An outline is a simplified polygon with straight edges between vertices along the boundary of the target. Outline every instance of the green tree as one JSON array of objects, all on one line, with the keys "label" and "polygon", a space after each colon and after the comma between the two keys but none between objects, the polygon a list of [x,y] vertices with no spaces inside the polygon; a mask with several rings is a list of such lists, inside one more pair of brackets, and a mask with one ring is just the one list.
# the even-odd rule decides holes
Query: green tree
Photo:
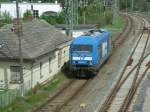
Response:
[{"label": "green tree", "polygon": [[57,23],[60,24],[64,24],[65,22],[65,15],[64,11],[63,11],[59,13],[57,17]]},{"label": "green tree", "polygon": [[52,24],[52,25],[57,23],[57,17],[55,16],[47,15],[43,15],[39,18],[43,19],[49,23]]},{"label": "green tree", "polygon": [[8,24],[12,22],[12,18],[9,12],[6,11],[2,13],[1,18],[1,22]]},{"label": "green tree", "polygon": [[40,18],[45,20],[49,23],[53,25],[54,24],[61,24],[65,23],[65,15],[63,11],[58,14],[57,13],[55,14],[52,13],[48,14],[43,14]]},{"label": "green tree", "polygon": [[[134,5],[133,3],[134,9],[134,10],[145,11],[147,11],[150,6],[150,0],[133,0]],[[127,8],[128,10],[132,10],[131,9],[132,4],[131,6],[132,2],[131,0],[120,0],[120,8],[121,10],[125,10]]]},{"label": "green tree", "polygon": [[108,24],[112,24],[113,20],[113,16],[112,11],[108,10],[106,10],[105,13],[105,23]]}]

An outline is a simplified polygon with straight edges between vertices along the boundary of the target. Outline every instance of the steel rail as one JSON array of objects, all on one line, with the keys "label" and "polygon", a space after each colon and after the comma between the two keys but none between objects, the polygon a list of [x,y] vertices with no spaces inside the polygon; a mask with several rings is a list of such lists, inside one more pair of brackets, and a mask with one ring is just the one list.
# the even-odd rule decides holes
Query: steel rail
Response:
[{"label": "steel rail", "polygon": [[[125,82],[131,74],[137,67],[140,62],[138,62],[129,72],[124,78],[124,79],[120,81],[121,82],[117,84],[119,85],[112,91],[111,92],[111,96],[109,96],[109,101],[111,101],[113,100],[117,93],[120,89],[121,87]],[[109,108],[109,107],[111,104],[111,102],[109,102],[109,103],[105,105],[107,106],[102,108],[105,110],[99,110],[99,112],[106,112]],[[142,63],[150,54],[150,52],[146,54],[142,60]],[[103,103],[103,105],[104,105],[104,104]]]},{"label": "steel rail", "polygon": [[[138,62],[129,72],[120,83],[119,85],[122,86],[130,75],[137,67],[140,62]],[[142,60],[142,63],[150,54],[150,52],[146,54]],[[120,88],[119,87],[119,89],[120,89]]]},{"label": "steel rail", "polygon": [[[51,97],[44,103],[34,110],[33,112],[41,112],[44,110],[45,106],[49,104],[52,100],[56,100],[54,99],[56,98],[68,88],[70,87],[70,85],[74,82],[72,82],[66,86],[61,90],[60,89],[58,93],[57,91],[57,93],[52,96],[54,97]],[[72,94],[74,95],[70,97],[70,98],[63,102],[64,103],[60,105],[59,104],[57,108],[53,110],[53,112],[57,112],[61,110],[59,109],[62,109],[64,105],[65,106],[67,103],[68,105],[68,102],[74,98],[80,91],[89,81],[88,81],[84,83],[81,88],[77,89],[79,90],[74,92],[76,93]],[[47,112],[47,111],[43,111],[45,112]]]},{"label": "steel rail", "polygon": [[142,75],[138,80],[136,83],[134,88],[132,88],[132,91],[128,97],[128,101],[127,99],[124,105],[124,102],[123,105],[120,109],[119,112],[127,112],[127,111],[130,106],[134,96],[138,88],[146,74],[150,67],[149,65],[145,70]]},{"label": "steel rail", "polygon": [[[126,64],[121,72],[119,77],[114,87],[106,99],[104,103],[100,109],[99,112],[105,112],[109,109],[111,104],[115,97],[121,86],[117,85],[119,84],[123,84],[125,81],[125,80],[121,82],[122,79],[124,75],[126,68],[127,70],[128,64],[127,62]],[[133,50],[130,55],[128,59],[128,61],[131,60],[132,57],[135,51],[136,50],[139,43],[144,33],[144,30],[142,30],[142,32],[137,42],[136,41],[136,45],[135,45]],[[143,21],[143,22],[145,26],[145,21]],[[130,75],[129,73],[128,75]]]},{"label": "steel rail", "polygon": [[[123,103],[119,111],[120,112],[126,112],[127,108],[129,107],[131,102],[133,98],[133,96],[132,96],[134,92],[134,88],[138,88],[135,86],[140,85],[136,83],[139,83],[138,78],[140,68],[142,63],[142,59],[146,49],[150,36],[150,31],[149,31],[145,45],[140,59],[139,62],[138,67],[136,71],[136,73],[134,79],[132,83],[132,85]],[[143,74],[143,75],[147,74],[145,72],[144,70],[144,73],[146,74]],[[146,70],[147,72],[147,69]]]},{"label": "steel rail", "polygon": [[126,38],[124,37],[127,37],[131,32],[133,25],[133,21],[131,17],[129,16],[123,15],[122,13],[123,18],[124,16],[125,18],[126,23],[124,28],[123,29],[123,30],[112,43],[113,43],[113,47],[115,48],[121,45]]},{"label": "steel rail", "polygon": [[[63,87],[65,88],[61,88],[63,89],[58,91],[60,92],[58,92],[51,97],[44,103],[40,106],[31,112],[59,112],[67,103],[68,105],[68,102],[74,98],[82,89],[83,88],[90,82],[90,78],[89,80],[70,80],[72,81],[68,84]],[[70,93],[68,91],[69,89]]]},{"label": "steel rail", "polygon": [[39,110],[49,102],[51,101],[58,96],[61,92],[66,91],[64,90],[68,88],[68,85],[71,85],[75,80],[70,80],[67,84],[67,85],[66,85],[62,88],[56,93],[52,96],[46,101],[39,106],[32,110],[32,112],[37,112]]}]

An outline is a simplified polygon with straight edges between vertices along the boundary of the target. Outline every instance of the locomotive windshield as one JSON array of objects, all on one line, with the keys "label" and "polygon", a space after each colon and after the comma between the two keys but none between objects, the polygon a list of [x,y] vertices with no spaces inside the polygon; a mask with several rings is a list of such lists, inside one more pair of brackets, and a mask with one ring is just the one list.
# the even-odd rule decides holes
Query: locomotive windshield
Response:
[{"label": "locomotive windshield", "polygon": [[74,51],[87,51],[92,52],[92,45],[74,45],[73,50]]}]

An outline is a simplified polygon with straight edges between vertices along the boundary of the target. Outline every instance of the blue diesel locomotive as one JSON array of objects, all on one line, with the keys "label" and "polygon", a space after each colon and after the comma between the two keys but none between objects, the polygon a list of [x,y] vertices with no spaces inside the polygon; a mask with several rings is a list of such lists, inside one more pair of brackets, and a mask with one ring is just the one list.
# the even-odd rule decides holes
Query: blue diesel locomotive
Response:
[{"label": "blue diesel locomotive", "polygon": [[80,70],[86,70],[94,72],[94,73],[97,72],[100,67],[106,60],[110,56],[112,48],[111,37],[109,32],[105,29],[100,29],[96,30],[91,30],[83,35],[80,36],[76,38],[71,42],[70,47],[69,61],[71,70],[73,71]]}]

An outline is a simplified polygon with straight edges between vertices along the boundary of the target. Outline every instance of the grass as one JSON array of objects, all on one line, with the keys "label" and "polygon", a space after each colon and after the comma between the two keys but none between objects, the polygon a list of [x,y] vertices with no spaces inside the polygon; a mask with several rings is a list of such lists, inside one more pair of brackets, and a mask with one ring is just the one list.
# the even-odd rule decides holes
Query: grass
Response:
[{"label": "grass", "polygon": [[125,22],[123,18],[119,16],[120,17],[115,18],[112,24],[108,25],[107,24],[104,28],[108,29],[112,34],[113,35],[117,33],[122,31],[125,25]]},{"label": "grass", "polygon": [[5,93],[2,91],[0,91],[0,94]]},{"label": "grass", "polygon": [[125,22],[123,18],[119,16],[117,18],[116,16],[113,20],[113,23],[109,25],[106,25],[105,28],[112,29],[117,29],[121,30],[125,24]]},{"label": "grass", "polygon": [[[59,73],[58,73],[56,77],[51,81],[45,85],[44,86],[38,85],[36,87],[37,90],[36,93],[33,93],[33,91],[29,91],[26,95],[25,97],[20,97],[15,100],[12,104],[5,108],[1,109],[0,108],[0,112],[30,112],[30,110],[34,107],[35,107],[40,103],[44,102],[47,97],[49,96],[52,91],[56,89],[58,85],[62,83],[65,79],[66,78],[64,74],[61,72]],[[125,24],[123,18],[119,17],[115,19],[116,21],[112,22],[114,23],[110,25],[106,25],[105,28],[106,28],[113,34],[120,32],[121,32]]]},{"label": "grass", "polygon": [[57,88],[60,83],[61,85],[61,81],[62,83],[65,79],[66,78],[64,74],[60,72],[61,73],[58,73],[56,77],[51,81],[45,85],[44,86],[38,85],[36,87],[37,90],[36,93],[33,93],[33,91],[29,91],[25,96],[26,97],[20,97],[15,100],[12,104],[5,108],[1,109],[0,108],[1,112],[30,112],[32,108],[37,106],[40,103],[44,102],[48,96],[49,96],[51,92]]}]

